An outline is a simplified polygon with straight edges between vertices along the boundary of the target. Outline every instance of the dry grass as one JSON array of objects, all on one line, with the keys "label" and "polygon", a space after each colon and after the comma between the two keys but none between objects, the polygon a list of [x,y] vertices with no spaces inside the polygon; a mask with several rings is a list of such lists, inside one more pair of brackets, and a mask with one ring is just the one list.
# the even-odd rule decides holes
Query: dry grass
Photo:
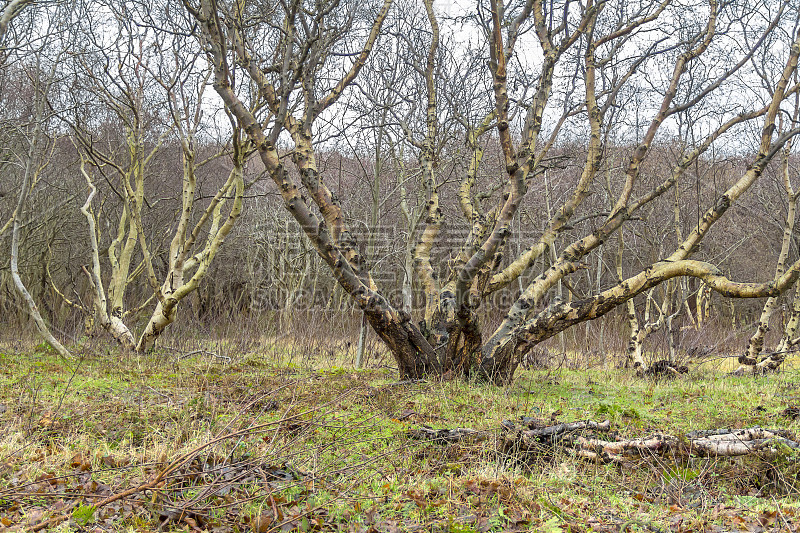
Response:
[{"label": "dry grass", "polygon": [[[753,457],[737,459],[696,458],[675,463],[654,457],[620,466],[590,463],[556,450],[522,462],[499,452],[496,440],[501,421],[527,415],[564,421],[610,418],[618,434],[630,437],[722,427],[781,427],[796,431],[800,424],[786,415],[786,408],[800,405],[800,380],[792,362],[782,374],[756,378],[736,378],[724,375],[725,360],[709,360],[694,366],[691,376],[672,381],[644,381],[621,369],[572,370],[566,363],[549,369],[523,372],[512,386],[503,389],[458,381],[394,385],[395,375],[387,360],[374,356],[368,369],[355,371],[347,348],[303,356],[289,338],[263,339],[267,350],[238,354],[223,339],[203,344],[207,351],[231,357],[230,361],[203,353],[185,359],[180,356],[202,342],[187,342],[180,350],[144,356],[120,354],[98,347],[68,363],[40,348],[5,347],[0,363],[0,482],[0,525],[30,524],[66,509],[72,517],[61,529],[76,532],[82,525],[103,530],[171,530],[266,531],[296,528],[300,530],[452,531],[511,530],[567,531],[672,530],[724,530],[770,523],[796,525],[797,456],[789,453],[778,464]],[[405,431],[424,424],[436,428],[469,427],[487,432],[487,440],[444,445],[408,439]],[[93,513],[91,506],[100,499],[153,478],[171,462],[182,456],[190,457],[158,487]]]}]

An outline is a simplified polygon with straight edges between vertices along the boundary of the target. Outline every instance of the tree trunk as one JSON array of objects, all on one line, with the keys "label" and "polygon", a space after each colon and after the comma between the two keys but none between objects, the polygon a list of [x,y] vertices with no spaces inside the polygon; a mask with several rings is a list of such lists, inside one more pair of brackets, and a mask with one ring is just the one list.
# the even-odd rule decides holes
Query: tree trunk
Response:
[{"label": "tree trunk", "polygon": [[[188,224],[194,200],[194,189],[184,190],[184,207],[182,213],[182,221],[173,239],[170,249],[170,268],[164,283],[160,288],[164,298],[158,304],[136,346],[136,351],[143,352],[152,350],[157,339],[175,319],[178,305],[183,299],[194,291],[201,280],[205,277],[207,270],[241,213],[244,188],[243,175],[243,159],[240,151],[235,151],[234,165],[225,184],[219,190],[189,235],[184,223]],[[191,257],[187,257],[201,229],[208,222],[210,222],[206,244],[202,249]],[[221,210],[225,202],[225,197],[233,192],[233,203],[225,222],[221,224],[222,216]],[[184,282],[185,277],[191,278]]]},{"label": "tree trunk", "polygon": [[752,368],[755,373],[762,373],[777,370],[787,357],[800,342],[800,337],[798,337],[798,326],[800,326],[800,283],[795,288],[794,298],[792,304],[792,308],[789,319],[786,324],[783,335],[774,352],[765,357]]},{"label": "tree trunk", "polygon": [[[687,104],[675,101],[691,63],[707,51],[717,33],[718,4],[711,2],[707,21],[689,41],[682,42],[660,104],[639,144],[632,150],[617,197],[600,226],[563,248],[550,269],[529,284],[492,335],[483,344],[474,314],[490,293],[517,280],[538,256],[547,252],[564,231],[576,208],[591,190],[604,156],[604,132],[613,126],[603,118],[622,86],[605,90],[606,78],[595,57],[595,46],[605,46],[660,16],[660,9],[612,35],[594,36],[595,24],[604,3],[588,8],[563,35],[551,33],[541,2],[529,2],[509,19],[500,0],[491,1],[491,21],[487,21],[488,51],[494,106],[489,120],[502,153],[502,183],[493,208],[484,214],[479,200],[470,198],[472,164],[458,196],[472,232],[460,251],[447,265],[448,277],[440,280],[430,252],[444,219],[444,191],[437,179],[438,149],[443,141],[436,135],[442,110],[436,108],[438,29],[431,0],[424,1],[431,29],[426,58],[415,65],[425,82],[425,137],[420,141],[405,123],[401,125],[409,143],[416,147],[425,195],[425,223],[415,244],[415,271],[425,296],[424,318],[419,329],[408,313],[397,310],[372,284],[356,239],[346,225],[348,218],[318,172],[313,144],[314,120],[333,105],[357,76],[369,57],[392,1],[386,0],[349,69],[338,81],[327,79],[321,84],[314,74],[322,69],[295,64],[294,38],[314,49],[315,44],[294,33],[275,51],[285,70],[280,76],[261,67],[267,61],[248,45],[242,15],[220,11],[213,0],[201,0],[199,10],[189,7],[202,30],[203,46],[214,69],[214,88],[250,137],[284,202],[342,288],[342,295],[351,297],[395,357],[402,379],[473,368],[479,377],[498,383],[509,383],[522,356],[536,344],[578,324],[598,317],[677,275],[696,277],[727,296],[754,297],[776,296],[800,275],[800,264],[770,284],[734,284],[711,265],[688,259],[700,242],[725,212],[759,177],[789,133],[773,142],[775,120],[795,68],[800,41],[794,43],[782,76],[771,89],[772,101],[764,109],[738,115],[721,125],[677,162],[669,178],[636,199],[641,169],[663,122],[691,107],[691,97],[702,102],[705,93],[690,97]],[[723,134],[738,123],[765,115],[759,151],[744,175],[723,193],[671,256],[610,288],[581,300],[554,303],[541,310],[548,293],[581,267],[583,259],[617,232],[641,208],[675,185],[677,178]],[[558,126],[550,139],[540,137],[556,72],[561,72],[561,56],[577,57],[584,56],[574,67],[584,77],[574,85],[584,87],[589,146],[579,182],[530,250],[499,271],[517,212],[532,180],[545,172],[548,148],[558,140]],[[530,27],[543,52],[538,81],[516,120],[508,92],[508,65],[515,65],[514,47],[522,27]],[[253,102],[244,102],[237,97],[231,60],[257,85]],[[276,143],[288,133],[292,140],[291,158],[299,174],[299,182],[286,169]],[[287,12],[283,18],[287,33],[293,31],[298,18]],[[270,110],[269,123],[254,117],[250,109]],[[604,87],[600,104],[595,93],[598,73]],[[753,56],[755,48],[732,69],[733,74]],[[728,73],[709,85],[709,92],[727,79]],[[467,143],[476,155],[470,125]]]},{"label": "tree trunk", "polygon": [[[86,162],[82,157],[81,162],[81,171],[86,180],[90,193],[80,211],[87,220],[89,233],[92,262],[92,268],[91,272],[84,267],[83,271],[87,276],[93,292],[94,303],[91,311],[93,315],[92,324],[96,326],[96,321],[125,349],[132,350],[135,346],[134,336],[122,320],[122,298],[126,283],[114,285],[116,305],[113,305],[110,314],[108,308],[108,302],[102,281],[96,223],[94,216],[90,209],[96,189],[85,167]],[[124,272],[125,282],[127,282],[130,253],[128,253]],[[119,272],[115,270],[114,280],[119,278]],[[125,216],[120,223],[124,229]],[[113,254],[111,244],[109,255]],[[131,240],[135,244],[135,237]],[[119,265],[115,261],[113,265]]]},{"label": "tree trunk", "polygon": [[367,322],[366,315],[362,313],[362,316],[360,322],[359,335],[356,355],[355,366],[358,369],[363,368],[365,361],[365,348],[367,332],[368,327]]},{"label": "tree trunk", "polygon": [[[780,356],[776,354],[766,357],[769,361],[761,365],[757,365],[764,345],[764,340],[769,327],[770,321],[777,307],[778,297],[769,297],[766,302],[761,313],[756,331],[750,338],[746,353],[739,358],[740,367],[733,373],[742,375],[749,366],[753,370],[774,370],[779,366],[785,356]],[[780,277],[785,271],[786,260],[788,256],[794,228],[796,216],[797,195],[794,191],[791,182],[789,170],[789,159],[792,144],[790,140],[783,151],[782,169],[784,189],[787,195],[788,205],[782,240],[775,271],[775,278]],[[776,351],[783,352],[780,348]]]},{"label": "tree trunk", "polygon": [[169,295],[165,293],[168,302],[166,306],[159,302],[151,316],[145,329],[135,347],[136,351],[141,353],[151,351],[155,346],[156,340],[167,327],[174,322],[177,311],[177,302],[171,302]]},{"label": "tree trunk", "polygon": [[[43,87],[37,81],[35,89],[37,95],[35,103],[34,125],[30,137],[26,139],[28,145],[23,172],[23,181],[21,185],[13,219],[10,265],[11,275],[16,289],[26,305],[39,333],[45,341],[63,357],[71,358],[72,354],[53,336],[40,313],[36,303],[23,282],[19,270],[19,250],[21,223],[22,216],[29,192],[36,182],[39,171],[37,160],[41,154],[42,129],[45,109],[45,98],[54,75],[52,71],[49,79],[45,78]],[[11,2],[0,14],[0,38],[1,40],[9,22],[28,2],[17,0]]]}]

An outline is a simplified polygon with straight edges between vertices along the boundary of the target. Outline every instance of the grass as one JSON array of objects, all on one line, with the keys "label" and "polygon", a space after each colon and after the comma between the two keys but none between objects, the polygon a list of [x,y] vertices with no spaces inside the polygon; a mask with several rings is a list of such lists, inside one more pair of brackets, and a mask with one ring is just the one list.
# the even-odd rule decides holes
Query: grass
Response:
[{"label": "grass", "polygon": [[[57,530],[174,531],[544,531],[722,531],[799,525],[797,453],[772,462],[758,458],[696,458],[675,462],[656,457],[619,465],[595,464],[556,450],[524,459],[500,453],[497,440],[501,421],[528,415],[560,421],[611,419],[615,431],[626,438],[722,427],[777,427],[798,431],[800,422],[787,417],[785,409],[800,405],[800,379],[790,364],[782,375],[733,378],[712,364],[693,366],[691,375],[671,381],[641,380],[628,371],[611,369],[525,371],[507,389],[460,381],[396,384],[396,374],[379,360],[376,368],[354,371],[345,359],[298,361],[279,351],[235,356],[230,363],[202,355],[181,360],[172,353],[124,356],[107,349],[66,362],[41,347],[0,354],[0,527],[28,527],[48,517],[69,512],[70,518]],[[406,432],[423,424],[435,428],[468,427],[486,432],[488,438],[445,445],[410,439]],[[153,479],[171,462],[186,457],[158,486],[97,509],[93,506],[102,499]]]}]

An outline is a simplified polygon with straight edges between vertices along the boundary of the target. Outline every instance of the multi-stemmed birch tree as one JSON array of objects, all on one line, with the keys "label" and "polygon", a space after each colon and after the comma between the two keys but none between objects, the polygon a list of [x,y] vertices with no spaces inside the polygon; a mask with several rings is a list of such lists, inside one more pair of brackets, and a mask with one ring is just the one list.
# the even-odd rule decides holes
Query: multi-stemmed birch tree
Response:
[{"label": "multi-stemmed birch tree", "polygon": [[[424,96],[413,102],[420,116],[419,129],[398,122],[414,149],[426,201],[424,222],[414,246],[415,277],[424,294],[424,310],[415,319],[382,291],[369,274],[356,233],[317,165],[315,134],[331,113],[348,113],[341,100],[363,73],[393,7],[391,0],[378,3],[296,1],[269,7],[247,1],[185,0],[185,7],[198,24],[197,35],[214,72],[214,89],[247,133],[283,200],[343,289],[350,294],[397,361],[402,376],[411,378],[451,371],[503,383],[511,379],[522,357],[540,342],[576,324],[599,317],[656,286],[676,277],[694,277],[728,297],[770,297],[785,291],[800,274],[798,262],[771,280],[732,282],[715,265],[691,258],[700,243],[798,131],[796,123],[779,132],[775,123],[785,101],[799,89],[792,81],[800,51],[796,8],[782,1],[746,5],[715,0],[692,3],[660,2],[566,2],[480,3],[470,21],[484,41],[483,84],[490,91],[489,104],[463,123],[462,183],[449,198],[438,176],[440,126],[447,107],[458,104],[450,94],[446,102],[439,98],[439,68],[442,25],[431,1],[422,2],[428,26],[424,58],[402,48],[425,80]],[[674,249],[646,267],[587,297],[566,302],[550,299],[553,288],[584,267],[585,259],[653,202],[664,201],[681,176],[712,147],[733,140],[739,151],[754,145],[746,170],[735,178]],[[557,149],[566,139],[585,143],[571,193],[557,206],[543,231],[519,254],[511,257],[508,245],[528,190],[559,163]],[[512,288],[542,255],[551,252],[568,227],[576,237],[555,253],[549,269],[525,283],[498,328],[484,333],[478,311],[492,294]],[[601,216],[584,210],[604,171],[606,146],[628,142],[623,172],[613,184],[610,211]],[[471,231],[445,264],[433,265],[431,252],[445,220],[445,202],[455,203]],[[685,140],[668,168],[649,169],[653,145],[678,135]],[[499,146],[502,157],[489,172],[481,155],[488,146]],[[477,194],[492,189],[477,182],[490,175],[502,178],[494,195]],[[660,176],[655,186],[642,185],[643,168]],[[643,95],[636,110],[628,107],[634,94]],[[692,123],[691,136],[675,130]],[[293,170],[288,169],[284,153],[292,159]]]},{"label": "multi-stemmed birch tree", "polygon": [[[748,342],[746,351],[739,359],[740,366],[733,373],[742,374],[748,371],[762,373],[767,370],[774,370],[779,367],[784,360],[788,351],[800,341],[796,338],[797,320],[794,316],[794,309],[798,308],[798,302],[793,302],[793,311],[784,328],[784,333],[775,351],[762,356],[766,334],[770,327],[771,320],[778,307],[779,296],[770,296],[766,301],[759,318],[756,329]],[[786,218],[784,224],[780,247],[775,268],[775,278],[779,277],[785,273],[796,220],[797,202],[800,192],[796,192],[792,182],[792,172],[790,160],[792,144],[791,140],[783,146],[780,169],[781,180],[785,194],[786,207]],[[796,123],[800,109],[800,95],[795,95],[795,109],[792,115],[792,123]]]},{"label": "multi-stemmed birch tree", "polygon": [[[87,223],[91,265],[83,268],[91,290],[92,307],[82,309],[125,348],[142,352],[151,349],[162,332],[174,321],[179,303],[195,290],[241,213],[248,142],[242,138],[236,120],[230,117],[228,145],[214,150],[204,137],[203,106],[210,73],[194,67],[199,55],[176,33],[147,30],[156,26],[148,8],[138,12],[122,4],[108,3],[112,21],[87,15],[82,23],[88,25],[81,53],[75,55],[75,77],[87,91],[76,97],[65,119],[71,126],[80,159],[80,168],[89,192],[81,211]],[[145,225],[152,194],[166,194],[164,201],[177,200],[175,221],[168,227],[172,234],[166,254],[165,271],[157,273],[154,257],[158,234],[152,233],[153,224]],[[102,176],[107,185],[105,194],[120,201],[119,209],[104,209],[106,226],[110,228],[109,240],[101,253],[100,213],[93,208],[98,190],[95,181]],[[198,203],[200,171],[224,155],[231,163],[222,180],[204,171],[205,189],[215,190],[208,199]],[[146,279],[152,295],[133,310],[125,310],[127,288],[140,275]],[[175,170],[153,171],[154,158],[169,149],[180,154],[181,169],[173,179],[163,175]],[[147,324],[137,340],[124,319],[154,305]],[[97,136],[103,125],[100,116],[121,127],[119,134],[104,139]],[[106,24],[114,23],[115,42],[102,43]],[[105,270],[101,262],[101,255],[108,259]],[[163,190],[172,183],[177,188]]]}]

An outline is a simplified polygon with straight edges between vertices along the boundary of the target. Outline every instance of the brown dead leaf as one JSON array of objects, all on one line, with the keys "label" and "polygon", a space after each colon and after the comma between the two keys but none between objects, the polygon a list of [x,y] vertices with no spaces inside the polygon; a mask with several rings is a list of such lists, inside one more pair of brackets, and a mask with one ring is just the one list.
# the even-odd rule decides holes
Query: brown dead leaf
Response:
[{"label": "brown dead leaf", "polygon": [[480,489],[477,482],[474,480],[470,479],[465,482],[465,487],[467,491],[472,492],[476,494],[480,494]]},{"label": "brown dead leaf", "polygon": [[427,506],[427,504],[422,494],[415,490],[410,490],[405,493],[418,507],[423,508]]},{"label": "brown dead leaf", "polygon": [[254,533],[264,533],[269,531],[270,527],[274,521],[274,516],[270,513],[262,513],[261,515],[253,519],[251,522],[252,529]]},{"label": "brown dead leaf", "polygon": [[57,478],[54,472],[47,472],[38,476],[35,480],[37,482],[45,482],[52,486],[57,486],[59,483],[63,484],[65,480]]},{"label": "brown dead leaf", "polygon": [[41,417],[38,422],[41,427],[46,428],[50,428],[56,423],[55,418],[53,413],[46,411]]},{"label": "brown dead leaf", "polygon": [[777,510],[770,512],[765,511],[761,514],[758,519],[759,524],[763,527],[767,527],[771,526],[775,523],[777,519],[778,512]]},{"label": "brown dead leaf", "polygon": [[737,514],[732,516],[730,522],[731,520],[732,524],[738,527],[742,528],[746,528],[747,524],[747,520],[743,517]]},{"label": "brown dead leaf", "polygon": [[193,518],[186,516],[183,519],[186,524],[190,527],[191,531],[202,533],[203,530],[199,528],[197,523]]},{"label": "brown dead leaf", "polygon": [[76,468],[82,471],[86,471],[91,468],[91,464],[82,454],[78,453],[73,456],[70,462],[70,466],[73,468]]}]

